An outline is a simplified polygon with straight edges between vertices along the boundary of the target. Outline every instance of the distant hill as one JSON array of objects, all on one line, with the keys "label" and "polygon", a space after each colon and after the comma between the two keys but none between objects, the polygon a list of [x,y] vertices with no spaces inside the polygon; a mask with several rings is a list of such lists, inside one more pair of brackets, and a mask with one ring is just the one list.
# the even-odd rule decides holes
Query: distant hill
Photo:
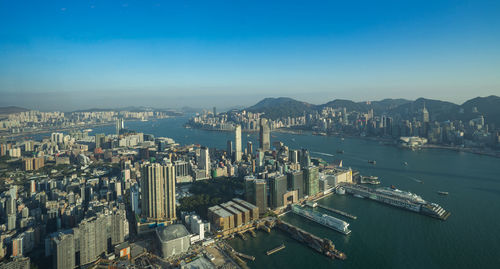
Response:
[{"label": "distant hill", "polygon": [[116,111],[116,109],[102,108],[91,108],[87,109],[83,109],[72,111],[73,112],[101,112]]},{"label": "distant hill", "polygon": [[14,106],[9,106],[7,107],[0,107],[0,114],[6,115],[9,114],[17,113],[22,112],[28,111],[30,110],[25,108]]},{"label": "distant hill", "polygon": [[200,108],[188,107],[190,106],[185,106],[181,108],[181,111],[184,113],[198,113],[203,111],[204,110]]},{"label": "distant hill", "polygon": [[320,108],[329,107],[335,108],[338,109],[343,108],[345,107],[347,111],[357,111],[366,112],[370,109],[367,107],[369,106],[364,103],[358,103],[348,100],[337,99],[324,104],[319,106]]},{"label": "distant hill", "polygon": [[283,97],[278,98],[266,98],[262,100],[256,104],[246,109],[247,111],[265,113],[266,117],[273,119],[290,116],[293,117],[301,116],[305,113],[311,112],[317,109],[316,106],[308,103],[295,100],[295,99]]},{"label": "distant hill", "polygon": [[[494,123],[496,127],[500,127],[500,97],[492,95],[487,97],[477,97],[469,100],[464,103],[459,107],[463,109],[463,113],[461,116],[464,120],[468,120],[476,118],[480,115],[483,115],[487,123]],[[474,112],[476,108],[478,112]]]},{"label": "distant hill", "polygon": [[399,115],[403,118],[407,119],[411,119],[415,117],[419,118],[424,105],[429,112],[430,117],[432,121],[435,120],[439,121],[452,120],[459,119],[459,114],[460,109],[459,105],[450,102],[423,98],[418,98],[417,100],[407,103],[401,105],[389,110],[389,114],[394,115]]},{"label": "distant hill", "polygon": [[398,107],[398,106],[412,102],[412,101],[404,99],[385,99],[380,101],[360,102],[355,102],[348,100],[336,99],[318,107],[322,107],[320,108],[327,107],[337,108],[339,109],[345,107],[347,111],[354,111],[367,112],[371,109],[373,109],[375,114],[380,114],[385,111]]},{"label": "distant hill", "polygon": [[290,116],[299,116],[309,112],[318,111],[325,107],[330,107],[338,109],[345,108],[349,111],[355,111],[366,112],[373,108],[375,115],[380,115],[384,112],[396,118],[407,119],[420,118],[424,105],[429,112],[431,121],[460,120],[466,122],[481,115],[485,116],[485,121],[489,124],[493,123],[497,126],[500,126],[500,97],[496,96],[489,96],[487,97],[479,97],[471,99],[460,105],[445,101],[422,98],[413,101],[404,99],[386,99],[378,101],[362,102],[355,102],[350,100],[336,99],[321,105],[316,105],[285,97],[273,98],[266,98],[254,105],[245,109],[249,111],[265,113],[266,116],[273,119]]},{"label": "distant hill", "polygon": [[171,109],[162,109],[149,107],[141,106],[138,107],[134,106],[128,106],[130,107],[112,108],[94,108],[84,109],[73,111],[74,112],[96,112],[117,111],[121,111],[138,112],[155,111],[159,111],[171,113],[179,113]]},{"label": "distant hill", "polygon": [[340,109],[345,107],[347,111],[355,111],[368,112],[371,108],[377,114],[387,111],[403,104],[411,103],[412,101],[404,99],[385,99],[380,101],[362,102],[355,102],[350,100],[336,99],[320,105],[316,105],[295,100],[295,99],[283,97],[277,98],[266,98],[254,105],[245,109],[249,111],[265,113],[269,117],[273,119],[290,116],[298,116],[303,115],[304,112],[319,111],[326,107],[332,107],[330,108]]},{"label": "distant hill", "polygon": [[130,107],[112,108],[94,108],[84,109],[73,111],[76,112],[98,112],[117,111],[124,111],[137,112],[152,111],[156,111],[158,110],[150,107],[142,107],[128,106]]},{"label": "distant hill", "polygon": [[376,101],[371,101],[370,108],[373,109],[375,114],[380,114],[384,112],[384,111],[388,111],[402,105],[412,102],[411,100],[403,99],[382,99],[384,100]]}]

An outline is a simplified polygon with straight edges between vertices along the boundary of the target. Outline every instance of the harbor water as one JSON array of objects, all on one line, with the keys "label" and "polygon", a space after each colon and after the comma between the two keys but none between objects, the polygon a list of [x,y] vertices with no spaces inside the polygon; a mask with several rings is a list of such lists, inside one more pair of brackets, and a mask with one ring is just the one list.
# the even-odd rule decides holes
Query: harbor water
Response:
[{"label": "harbor water", "polygon": [[[320,237],[331,239],[339,250],[347,255],[346,261],[332,260],[295,241],[276,229],[269,234],[259,230],[256,238],[250,237],[246,241],[236,238],[229,242],[237,251],[257,257],[255,261],[249,261],[248,265],[253,268],[500,268],[500,159],[491,157],[438,149],[412,151],[382,144],[376,141],[357,138],[347,138],[279,133],[272,132],[271,142],[278,140],[295,149],[308,148],[312,155],[330,162],[336,159],[342,159],[345,167],[351,167],[367,176],[378,176],[382,186],[394,185],[399,189],[413,192],[430,202],[437,203],[452,213],[447,222],[368,200],[346,195],[332,195],[317,202],[321,204],[358,216],[356,221],[319,208],[313,209],[349,222],[352,233],[347,236],[291,213],[283,217],[286,221]],[[198,144],[225,149],[227,140],[234,140],[234,134],[183,128],[187,116],[148,122],[125,122],[126,128],[161,136],[171,137],[180,144]],[[248,141],[253,141],[254,148],[258,148],[258,133],[249,134],[243,133],[243,149]],[[267,250],[284,242],[286,248],[270,256],[265,255]],[[114,126],[94,127],[94,133],[114,133]],[[449,195],[439,195],[437,191],[447,191]],[[376,165],[370,164],[367,160],[376,160]]]}]

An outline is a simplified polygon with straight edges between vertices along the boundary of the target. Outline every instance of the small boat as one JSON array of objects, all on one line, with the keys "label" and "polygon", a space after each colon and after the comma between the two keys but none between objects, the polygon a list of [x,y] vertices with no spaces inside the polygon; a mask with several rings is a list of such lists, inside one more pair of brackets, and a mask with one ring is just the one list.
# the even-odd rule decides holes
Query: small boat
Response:
[{"label": "small boat", "polygon": [[364,197],[358,194],[355,194],[352,196],[363,199]]},{"label": "small boat", "polygon": [[342,136],[341,141],[344,141],[344,138]]},{"label": "small boat", "polygon": [[440,195],[448,195],[449,193],[450,192],[441,191],[436,192]]},{"label": "small boat", "polygon": [[379,181],[377,176],[361,176],[361,181],[359,181],[363,184],[371,184],[376,185],[380,184],[380,181]]},{"label": "small boat", "polygon": [[341,149],[337,150],[337,153],[342,154],[344,153],[344,150],[339,150]]},{"label": "small boat", "polygon": [[409,164],[406,162],[404,162],[404,165],[407,166]]},{"label": "small boat", "polygon": [[375,165],[376,163],[376,161],[374,160],[368,160],[368,163]]}]

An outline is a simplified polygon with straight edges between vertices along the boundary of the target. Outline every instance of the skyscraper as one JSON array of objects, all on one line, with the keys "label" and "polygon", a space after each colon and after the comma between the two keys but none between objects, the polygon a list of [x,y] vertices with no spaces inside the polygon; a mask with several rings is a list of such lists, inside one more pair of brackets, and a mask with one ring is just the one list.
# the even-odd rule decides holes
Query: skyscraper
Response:
[{"label": "skyscraper", "polygon": [[119,135],[121,130],[124,128],[124,120],[121,118],[117,118],[116,123],[116,134]]},{"label": "skyscraper", "polygon": [[262,214],[266,213],[267,209],[267,192],[266,187],[267,185],[265,180],[261,179],[256,179],[254,182],[254,193],[255,205],[259,208],[259,212],[263,213]]},{"label": "skyscraper", "polygon": [[156,163],[152,164],[147,164],[143,166],[141,176],[142,176],[141,185],[141,195],[142,193],[141,201],[142,207],[141,211],[143,216],[148,219],[158,221],[171,221],[176,219],[175,190],[175,166],[170,163],[163,165]]},{"label": "skyscraper", "polygon": [[288,190],[297,190],[298,194],[298,198],[300,199],[304,197],[304,176],[302,171],[289,171],[287,175]]},{"label": "skyscraper", "polygon": [[422,111],[422,121],[423,123],[428,122],[429,122],[429,113],[427,109],[426,108],[425,103],[424,103]]},{"label": "skyscraper", "polygon": [[422,135],[423,137],[427,137],[428,136],[429,126],[430,128],[429,119],[429,113],[427,109],[426,110],[425,101],[424,104],[422,111]]},{"label": "skyscraper", "polygon": [[210,174],[210,160],[209,149],[206,147],[201,147],[200,152],[200,159],[198,163],[198,168],[203,170],[205,171],[205,175],[207,178]]},{"label": "skyscraper", "polygon": [[242,151],[241,132],[241,126],[239,125],[237,125],[235,129],[235,156],[234,158],[235,162],[240,162],[241,160]]},{"label": "skyscraper", "polygon": [[299,154],[297,150],[289,150],[289,161],[294,164],[298,163],[299,159]]},{"label": "skyscraper", "polygon": [[319,168],[315,166],[311,166],[309,167],[303,168],[304,175],[305,195],[309,196],[313,196],[317,194],[319,191]]},{"label": "skyscraper", "polygon": [[228,140],[227,143],[227,148],[226,150],[229,157],[232,157],[233,155],[233,142],[230,140]]},{"label": "skyscraper", "polygon": [[245,179],[245,200],[251,203],[255,204],[254,196],[255,190],[255,185],[254,180],[255,182],[255,177],[251,176],[246,176]]},{"label": "skyscraper", "polygon": [[256,205],[259,209],[259,214],[264,214],[267,210],[267,189],[266,191],[267,185],[265,179],[257,179],[253,176],[249,176],[245,178],[245,186],[246,198],[247,202]]},{"label": "skyscraper", "polygon": [[308,150],[306,149],[302,149],[300,153],[300,164],[301,168],[308,168],[311,164],[310,155]]},{"label": "skyscraper", "polygon": [[287,177],[284,175],[277,175],[270,178],[269,179],[270,202],[270,207],[274,209],[284,206],[284,196],[287,191]]},{"label": "skyscraper", "polygon": [[264,118],[260,120],[260,129],[259,136],[260,148],[265,151],[269,150],[270,148],[270,130],[267,119],[264,119]]},{"label": "skyscraper", "polygon": [[102,148],[104,143],[105,143],[105,134],[101,134],[103,133],[99,134],[96,134],[95,137],[95,142],[96,148]]}]

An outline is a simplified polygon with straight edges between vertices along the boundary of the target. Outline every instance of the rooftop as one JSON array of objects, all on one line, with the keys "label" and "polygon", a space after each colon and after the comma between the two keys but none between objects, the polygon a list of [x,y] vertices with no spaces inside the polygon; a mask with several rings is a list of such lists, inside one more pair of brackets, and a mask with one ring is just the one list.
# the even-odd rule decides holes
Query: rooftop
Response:
[{"label": "rooftop", "polygon": [[258,207],[248,202],[238,198],[235,198],[232,200],[236,203],[249,209],[253,209]]},{"label": "rooftop", "polygon": [[234,214],[232,214],[223,208],[217,205],[216,206],[210,207],[209,210],[210,211],[219,216],[223,218],[229,217],[233,215]]},{"label": "rooftop", "polygon": [[184,225],[180,224],[173,224],[171,225],[165,226],[161,226],[156,228],[156,232],[161,242],[162,241],[168,241],[183,237],[189,235],[189,233]]}]

